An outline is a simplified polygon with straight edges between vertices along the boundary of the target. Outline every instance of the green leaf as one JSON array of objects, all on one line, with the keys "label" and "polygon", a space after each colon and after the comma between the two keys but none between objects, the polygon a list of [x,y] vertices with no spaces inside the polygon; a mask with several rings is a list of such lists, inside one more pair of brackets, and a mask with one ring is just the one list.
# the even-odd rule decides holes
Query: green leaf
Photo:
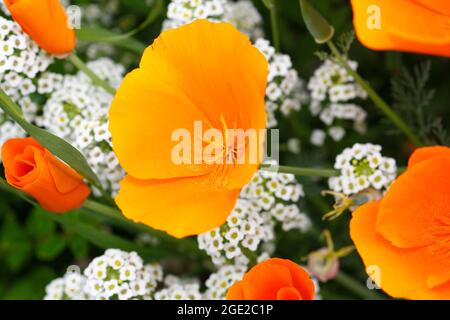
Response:
[{"label": "green leaf", "polygon": [[28,262],[32,255],[32,246],[31,241],[24,230],[17,222],[15,216],[11,214],[7,214],[1,229],[0,230],[0,254],[2,257],[1,261],[12,271],[15,272],[19,271]]},{"label": "green leaf", "polygon": [[36,207],[29,216],[26,223],[26,227],[29,235],[30,235],[34,238],[40,239],[41,238],[45,238],[50,236],[54,234],[56,227],[55,222],[47,216],[42,213],[42,209],[40,207]]},{"label": "green leaf", "polygon": [[321,44],[327,42],[333,38],[335,30],[318,11],[311,6],[307,0],[300,0],[300,4],[304,21],[307,28],[317,43]]},{"label": "green leaf", "polygon": [[66,240],[59,235],[55,234],[44,240],[38,243],[36,249],[36,255],[40,260],[49,261],[53,260],[56,257],[66,248]]},{"label": "green leaf", "polygon": [[120,34],[115,33],[105,29],[97,28],[82,28],[75,31],[78,40],[86,42],[99,42],[110,43],[122,48],[141,54],[145,50],[146,46],[145,44],[133,38],[129,38],[119,39]]},{"label": "green leaf", "polygon": [[23,276],[14,283],[12,287],[9,288],[4,296],[0,297],[1,299],[10,300],[42,300],[45,294],[45,286],[52,280],[56,277],[55,273],[51,268],[45,267],[38,267],[33,269],[33,271]]},{"label": "green leaf", "polygon": [[70,232],[76,233],[90,242],[94,245],[102,249],[115,248],[121,249],[125,251],[135,251],[147,260],[156,260],[171,253],[165,253],[155,248],[146,247],[140,246],[135,243],[94,226],[80,221],[77,212],[73,212],[63,215],[48,214],[54,219],[63,225],[63,227]]},{"label": "green leaf", "polygon": [[67,242],[69,249],[76,259],[82,259],[87,257],[89,253],[89,243],[85,239],[80,236],[76,234],[72,234],[69,238]]},{"label": "green leaf", "polygon": [[20,107],[7,96],[1,88],[0,91],[0,107],[19,125],[31,136],[35,138],[39,142],[54,155],[66,163],[84,177],[90,182],[97,186],[100,186],[100,181],[89,165],[84,157],[78,150],[61,138],[33,125],[25,120],[17,111]]}]

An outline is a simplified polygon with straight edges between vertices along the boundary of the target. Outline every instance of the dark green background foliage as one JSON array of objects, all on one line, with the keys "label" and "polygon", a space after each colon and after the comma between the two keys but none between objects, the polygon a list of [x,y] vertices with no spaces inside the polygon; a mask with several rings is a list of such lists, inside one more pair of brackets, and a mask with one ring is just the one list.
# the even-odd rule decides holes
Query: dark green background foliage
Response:
[{"label": "dark green background foliage", "polygon": [[[107,245],[94,236],[96,231],[107,233],[111,229],[106,229],[96,217],[77,213],[70,213],[63,217],[49,214],[34,208],[15,195],[0,190],[0,299],[42,299],[45,286],[52,278],[62,276],[67,266],[73,264],[84,266],[94,256],[100,254]],[[450,124],[449,110],[450,104],[450,67],[448,59],[421,55],[370,51],[355,41],[348,56],[359,63],[359,71],[388,102],[395,106],[402,116],[424,140],[430,143],[449,143],[445,130]],[[302,150],[300,155],[282,154],[281,164],[308,167],[331,167],[336,154],[356,142],[370,142],[382,144],[384,156],[395,157],[400,167],[405,165],[412,148],[410,144],[383,116],[369,100],[363,104],[369,115],[366,135],[350,134],[340,143],[328,144],[322,148],[308,146],[309,133],[319,123],[310,116],[307,108],[280,121],[281,136],[282,140],[295,136],[302,140]],[[319,235],[322,230],[327,228],[332,232],[337,248],[352,244],[348,235],[349,213],[331,222],[322,222],[321,216],[331,209],[331,200],[320,196],[320,191],[326,188],[325,181],[303,178],[298,178],[305,188],[307,197],[301,200],[301,208],[310,215],[314,222],[314,231],[306,235],[278,234],[279,249],[275,255],[299,261],[308,253],[325,245]],[[279,16],[282,51],[290,55],[301,77],[307,81],[321,62],[314,53],[326,49],[317,45],[308,33],[301,18],[298,0],[276,0]],[[177,252],[170,253],[171,248],[156,247],[149,252],[149,256],[164,256],[164,264],[172,271],[206,278],[211,266],[206,262],[199,262],[200,257],[195,259],[176,258]],[[352,14],[348,0],[317,0],[312,2],[337,30],[337,35],[352,30]],[[112,30],[122,33],[131,30],[144,20],[149,9],[143,0],[123,0]],[[341,260],[342,269],[363,284],[366,278],[363,267],[356,252]],[[346,289],[338,280],[321,285],[323,298],[361,298]],[[135,36],[148,46],[159,33],[163,14],[156,21]],[[118,246],[132,248],[137,233],[121,231]],[[271,34],[269,13],[261,0],[253,0],[265,20],[265,29],[268,39]],[[138,64],[139,56],[133,53],[124,54],[118,51],[117,56],[110,58],[126,61],[130,69]],[[77,0],[74,5],[98,1]],[[441,131],[436,119],[441,119]]]}]

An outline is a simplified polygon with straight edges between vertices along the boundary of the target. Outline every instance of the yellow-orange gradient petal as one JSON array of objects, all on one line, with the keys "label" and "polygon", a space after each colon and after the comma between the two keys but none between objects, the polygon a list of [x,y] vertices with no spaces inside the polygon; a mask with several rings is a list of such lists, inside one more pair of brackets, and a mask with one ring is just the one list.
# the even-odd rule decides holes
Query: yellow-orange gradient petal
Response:
[{"label": "yellow-orange gradient petal", "polygon": [[[153,179],[180,177],[201,175],[207,173],[209,169],[201,165],[189,164],[177,164],[172,161],[172,150],[179,142],[179,137],[171,135],[178,129],[188,129],[193,140],[194,121],[201,121],[205,130],[210,126],[209,122],[184,94],[165,82],[159,80],[152,72],[141,69],[137,69],[128,74],[123,81],[113,101],[110,112],[110,128],[114,149],[122,166],[128,174],[136,178],[145,179],[155,178]],[[193,161],[194,147],[188,158]]]},{"label": "yellow-orange gradient petal", "polygon": [[222,113],[229,128],[265,128],[265,117],[264,98],[267,79],[268,63],[259,50],[252,46],[248,37],[237,30],[229,23],[212,23],[206,20],[198,20],[192,23],[176,29],[164,31],[145,52],[141,61],[140,67],[152,73],[155,77],[168,84],[175,90],[182,92],[208,119],[215,128],[222,128],[221,115]]},{"label": "yellow-orange gradient petal", "polygon": [[157,180],[140,180],[128,176],[121,183],[121,189],[116,199],[119,208],[125,208],[124,215],[135,222],[140,222],[166,232],[178,238],[203,233],[222,224],[233,208],[239,193],[239,189],[230,191],[222,188],[216,188],[210,184],[210,176]]},{"label": "yellow-orange gradient petal", "polygon": [[426,247],[422,247],[413,249],[403,249],[395,247],[381,235],[376,232],[375,227],[379,206],[379,202],[372,202],[364,205],[358,208],[353,214],[350,226],[350,234],[356,248],[366,267],[375,266],[379,268],[380,274],[372,277],[375,282],[387,293],[392,296],[397,298],[418,299],[450,299],[450,281],[441,279],[437,282],[432,283],[435,278],[434,274],[441,272],[439,263]]},{"label": "yellow-orange gradient petal", "polygon": [[428,245],[436,241],[436,236],[433,231],[441,222],[445,217],[450,215],[450,156],[444,156],[442,157],[436,157],[421,161],[410,168],[395,181],[386,194],[381,204],[376,226],[376,230],[389,240],[396,246],[404,248],[409,248]]},{"label": "yellow-orange gradient petal", "polygon": [[[446,56],[450,56],[450,20],[448,0],[434,0],[426,6],[423,4],[427,1],[411,0],[352,0],[353,13],[354,17],[354,25],[357,36],[361,43],[367,47],[374,50],[390,50]],[[379,18],[379,26],[373,23],[376,14]]]},{"label": "yellow-orange gradient petal", "polygon": [[434,157],[446,156],[450,156],[450,149],[449,147],[441,146],[434,146],[430,147],[424,147],[416,149],[410,157],[408,163],[408,168],[410,168],[416,164]]},{"label": "yellow-orange gradient petal", "polygon": [[[128,175],[123,181],[116,202],[127,217],[178,237],[198,234],[219,226],[224,222],[234,206],[241,188],[249,181],[260,164],[265,135],[260,139],[259,130],[265,129],[266,120],[265,105],[265,89],[267,80],[268,64],[266,58],[251,44],[250,39],[228,23],[215,23],[204,20],[198,20],[179,28],[164,31],[144,53],[139,68],[127,75],[117,92],[110,111],[110,128],[114,150]],[[243,140],[231,138],[227,134],[229,129],[236,129],[246,134],[251,128],[258,139],[252,141],[248,136]],[[219,139],[204,136],[209,128],[219,133]],[[215,151],[211,154],[205,150],[212,145]],[[251,158],[251,150],[256,149],[256,157]],[[239,150],[244,150],[244,158],[239,158]],[[249,146],[251,141],[260,147]],[[177,148],[184,143],[184,148]]]}]

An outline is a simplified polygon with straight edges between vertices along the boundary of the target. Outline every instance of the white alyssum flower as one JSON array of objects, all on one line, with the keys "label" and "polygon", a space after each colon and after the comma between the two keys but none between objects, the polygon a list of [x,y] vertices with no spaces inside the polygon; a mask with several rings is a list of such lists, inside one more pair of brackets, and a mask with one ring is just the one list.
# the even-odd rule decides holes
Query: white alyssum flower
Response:
[{"label": "white alyssum flower", "polygon": [[[119,183],[124,174],[112,149],[111,140],[111,135],[108,129],[108,114],[113,96],[102,89],[92,84],[91,80],[83,72],[79,72],[75,75],[61,75],[53,73],[45,73],[38,82],[38,91],[43,94],[51,93],[43,108],[42,115],[36,119],[37,124],[66,140],[82,152],[94,171],[99,177],[104,188],[114,196],[119,189]],[[114,63],[110,59],[103,58],[87,63],[87,66],[101,78],[108,81],[111,86],[118,87],[123,77],[124,67]]]},{"label": "white alyssum flower", "polygon": [[243,250],[256,251],[262,242],[273,240],[273,227],[268,219],[262,215],[259,208],[254,206],[251,201],[244,199],[238,199],[235,207],[227,219],[226,223],[219,228],[215,228],[198,236],[198,240],[199,248],[205,251],[212,259],[213,263],[219,266],[229,263],[237,263],[245,265],[249,263],[249,259],[243,254]]},{"label": "white alyssum flower", "polygon": [[268,40],[261,38],[256,40],[255,45],[267,59],[269,64],[268,81],[266,92],[267,127],[271,128],[275,127],[279,124],[276,118],[276,113],[279,112],[284,116],[288,116],[291,112],[300,110],[303,104],[307,103],[308,99],[308,95],[305,88],[303,80],[299,77],[297,72],[293,67],[291,59],[288,55],[277,53]]},{"label": "white alyssum flower", "polygon": [[73,272],[67,272],[64,276],[51,281],[46,287],[44,300],[85,300],[89,299],[89,295],[83,290],[86,284],[86,277],[81,274]]},{"label": "white alyssum flower", "polygon": [[329,186],[332,191],[342,193],[348,196],[354,195],[369,189],[374,189],[382,192],[386,190],[394,180],[397,174],[397,168],[395,159],[381,156],[381,146],[369,143],[363,144],[356,143],[353,147],[344,149],[343,152],[336,157],[334,168],[341,171],[341,175],[337,177],[333,177],[329,179]]},{"label": "white alyssum flower", "polygon": [[241,31],[253,39],[263,36],[262,25],[262,17],[254,6],[252,2],[248,0],[241,0],[236,2],[229,0],[172,0],[169,4],[167,12],[167,18],[163,23],[163,30],[179,27],[198,19],[206,19],[219,22],[220,21],[229,22]]},{"label": "white alyssum flower", "polygon": [[[310,111],[313,116],[318,117],[327,129],[321,131],[331,137],[333,141],[340,141],[346,134],[345,128],[342,127],[342,120],[352,121],[354,129],[359,132],[364,132],[365,128],[366,112],[359,106],[353,102],[356,99],[364,100],[367,99],[367,93],[354,81],[353,77],[348,74],[346,70],[331,60],[326,60],[314,73],[308,83],[308,88],[311,98]],[[319,146],[323,145],[325,139],[318,139],[317,132],[315,137],[311,139],[311,144]],[[357,70],[357,63],[353,61],[348,61],[353,70]]]},{"label": "white alyssum flower", "polygon": [[157,286],[163,279],[163,274],[161,266],[157,265],[144,265],[142,258],[135,252],[127,252],[117,249],[107,249],[103,255],[92,260],[85,270],[83,274],[69,272],[62,278],[55,279],[47,285],[45,299],[60,300],[111,300],[152,299]]},{"label": "white alyssum flower", "polygon": [[[0,86],[5,93],[15,102],[21,107],[26,121],[34,122],[37,114],[39,110],[37,104],[31,99],[31,95],[37,92],[38,82],[42,74],[49,66],[53,62],[53,58],[39,48],[37,44],[27,35],[23,32],[18,24],[11,20],[0,16]],[[0,109],[0,148],[6,140],[16,137],[24,137],[25,133],[19,126],[6,117],[6,115]]]},{"label": "white alyssum flower", "polygon": [[221,227],[215,228],[198,236],[198,244],[200,249],[205,251],[211,257],[214,264],[218,266],[229,264],[246,266],[250,261],[248,253],[252,252],[251,256],[261,257],[261,255],[271,254],[275,248],[268,245],[274,240],[274,227],[279,224],[284,231],[296,230],[302,232],[307,232],[311,226],[311,222],[308,216],[300,211],[297,203],[304,194],[302,185],[298,183],[293,175],[273,172],[257,171],[251,180],[242,190],[234,209]]},{"label": "white alyssum flower", "polygon": [[181,279],[178,277],[171,275],[167,275],[164,281],[164,287],[156,292],[155,291],[154,298],[156,300],[203,300],[203,295],[200,291],[200,284],[198,280],[188,279]]},{"label": "white alyssum flower", "polygon": [[224,300],[229,288],[236,282],[241,280],[244,275],[247,271],[247,267],[239,265],[226,265],[221,267],[214,273],[209,276],[205,283],[206,287],[206,290],[204,294],[205,299],[212,300]]}]

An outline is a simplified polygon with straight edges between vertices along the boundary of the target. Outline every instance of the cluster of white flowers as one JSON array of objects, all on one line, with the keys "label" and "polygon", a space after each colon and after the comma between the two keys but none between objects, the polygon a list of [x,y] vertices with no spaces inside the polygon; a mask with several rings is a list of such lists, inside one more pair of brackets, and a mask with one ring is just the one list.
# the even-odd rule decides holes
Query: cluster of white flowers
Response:
[{"label": "cluster of white flowers", "polygon": [[276,127],[278,123],[275,114],[279,110],[284,116],[288,116],[293,111],[299,111],[303,105],[308,101],[308,95],[304,86],[303,80],[299,78],[297,71],[293,69],[291,59],[288,55],[277,53],[268,40],[261,38],[255,41],[255,45],[264,55],[269,62],[268,82],[266,92],[267,127],[271,128]]},{"label": "cluster of white flowers", "polygon": [[165,276],[164,284],[164,288],[154,293],[154,300],[202,300],[203,296],[200,290],[200,283],[196,280],[184,279],[171,275]]},{"label": "cluster of white flowers", "polygon": [[163,278],[162,268],[158,265],[144,265],[143,261],[136,252],[127,252],[116,249],[107,249],[104,255],[95,258],[88,266],[83,273],[68,272],[63,278],[56,279],[49,283],[46,288],[46,295],[44,299],[59,300],[112,300],[151,299],[158,284]]},{"label": "cluster of white flowers", "polygon": [[127,252],[116,249],[107,249],[105,254],[96,258],[88,265],[83,274],[79,273],[69,272],[62,278],[54,280],[47,285],[45,299],[56,300],[114,300],[151,299],[158,284],[163,278],[162,268],[158,265],[144,265],[143,261],[136,252]]},{"label": "cluster of white flowers", "polygon": [[[18,24],[13,21],[4,18],[0,16],[0,86],[9,97],[21,107],[25,118],[29,121],[34,121],[38,110],[37,104],[33,102],[30,96],[37,91],[37,82],[41,73],[45,71],[53,61],[53,58],[40,49],[35,42],[30,39],[26,34],[22,32]],[[8,119],[6,115],[0,109],[0,148],[7,139],[25,136],[25,132],[15,123]]]},{"label": "cluster of white flowers", "polygon": [[[346,134],[344,121],[353,121],[353,126],[356,131],[361,132],[365,131],[365,122],[367,115],[365,111],[359,106],[351,101],[357,99],[367,99],[367,94],[359,85],[355,83],[353,77],[342,67],[330,60],[326,60],[314,73],[308,84],[311,99],[310,108],[311,115],[318,117],[325,125],[327,129],[315,129],[312,134],[311,139],[311,144],[319,146],[324,144],[327,134],[331,137],[333,141],[340,141]],[[357,63],[353,61],[347,61],[353,70],[357,70]]]},{"label": "cluster of white flowers", "polygon": [[298,184],[293,175],[262,171],[258,171],[249,183],[242,190],[239,198],[233,210],[223,225],[198,236],[199,249],[206,251],[215,265],[220,266],[227,264],[238,265],[246,265],[250,262],[249,255],[256,256],[261,260],[272,253],[274,248],[270,244],[274,238],[275,226],[279,223],[284,231],[288,231],[296,229],[306,233],[310,228],[311,222],[308,216],[300,211],[296,203],[304,195],[302,185]]},{"label": "cluster of white flowers", "polygon": [[280,223],[284,231],[288,231],[296,229],[305,232],[309,230],[311,226],[311,222],[309,218],[306,214],[302,213],[296,203],[304,196],[303,186],[297,182],[294,175],[260,170],[256,172],[249,184],[244,187],[241,192],[240,197],[251,201],[253,205],[259,208],[263,215],[268,215],[273,222]]},{"label": "cluster of white flowers", "polygon": [[368,143],[362,144],[357,143],[351,148],[347,148],[340,154],[336,158],[334,167],[341,171],[341,175],[337,177],[333,177],[329,179],[329,185],[330,189],[336,192],[340,192],[348,196],[357,194],[371,188],[382,191],[389,187],[396,177],[397,173],[396,161],[394,159],[382,156],[381,151],[381,146]]},{"label": "cluster of white flowers", "polygon": [[[111,147],[111,135],[108,129],[109,122],[108,117],[109,108],[113,97],[103,89],[92,84],[91,80],[84,73],[80,72],[75,75],[61,75],[47,72],[38,82],[38,93],[52,93],[45,104],[41,116],[37,118],[37,124],[66,140],[82,152],[93,169],[97,174],[102,183],[103,187],[114,195],[119,189],[119,183],[124,174]],[[101,78],[108,81],[111,86],[116,87],[120,84],[124,71],[123,66],[114,63],[105,57],[88,63],[87,66]]]},{"label": "cluster of white flowers", "polygon": [[229,0],[172,0],[168,7],[167,18],[163,23],[163,29],[169,29],[178,27],[191,22],[197,19],[207,19],[213,21],[223,21],[230,22],[242,32],[246,34],[253,39],[263,36],[263,32],[261,26],[262,22],[262,18],[250,0],[243,0],[236,2]]},{"label": "cluster of white flowers", "polygon": [[211,230],[198,236],[198,244],[200,249],[205,251],[211,257],[214,264],[220,266],[228,263],[232,264],[245,265],[249,264],[249,258],[245,255],[245,251],[256,252],[261,243],[271,241],[274,237],[273,225],[267,215],[263,215],[258,207],[253,204],[252,201],[244,199],[238,199],[234,209],[228,217],[226,223],[219,227]]},{"label": "cluster of white flowers", "polygon": [[210,275],[205,284],[207,288],[204,295],[205,299],[212,300],[222,300],[226,298],[226,294],[231,286],[236,282],[241,280],[247,271],[247,267],[239,265],[226,265],[219,268],[218,271]]},{"label": "cluster of white flowers", "polygon": [[45,290],[46,294],[44,298],[46,300],[88,300],[89,296],[84,290],[86,283],[86,277],[78,272],[72,272],[68,271],[62,278],[58,278],[52,281],[47,285]]}]

